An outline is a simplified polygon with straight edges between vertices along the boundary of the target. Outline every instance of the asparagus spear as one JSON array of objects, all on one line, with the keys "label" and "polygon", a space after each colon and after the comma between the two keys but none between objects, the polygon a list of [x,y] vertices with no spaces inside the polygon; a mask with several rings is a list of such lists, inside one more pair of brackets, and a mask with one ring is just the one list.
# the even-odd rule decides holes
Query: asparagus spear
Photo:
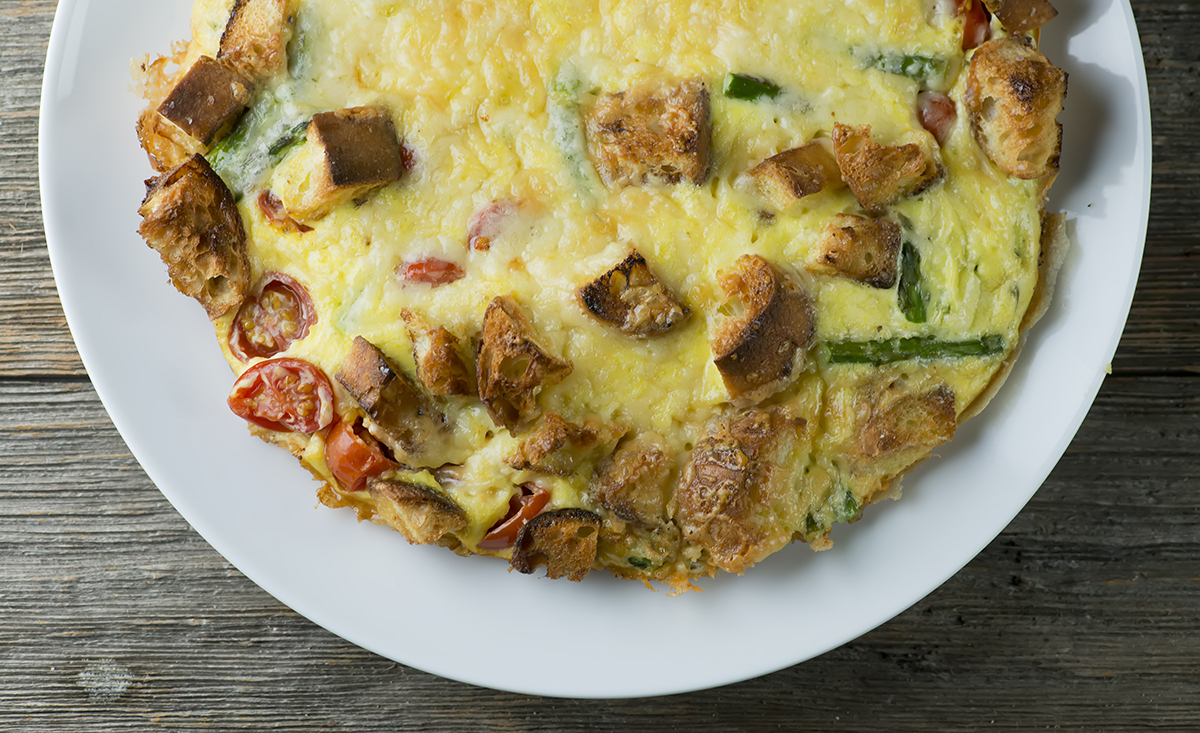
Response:
[{"label": "asparagus spear", "polygon": [[828,364],[867,364],[880,365],[894,362],[917,359],[948,359],[993,356],[1003,353],[1005,346],[1003,337],[997,334],[989,334],[974,340],[960,341],[940,341],[931,337],[919,337],[861,342],[835,342],[826,344],[829,353]]},{"label": "asparagus spear", "polygon": [[927,319],[926,305],[929,296],[921,280],[920,261],[920,254],[911,243],[905,242],[902,249],[898,293],[898,305],[908,321],[914,323],[924,323]]}]

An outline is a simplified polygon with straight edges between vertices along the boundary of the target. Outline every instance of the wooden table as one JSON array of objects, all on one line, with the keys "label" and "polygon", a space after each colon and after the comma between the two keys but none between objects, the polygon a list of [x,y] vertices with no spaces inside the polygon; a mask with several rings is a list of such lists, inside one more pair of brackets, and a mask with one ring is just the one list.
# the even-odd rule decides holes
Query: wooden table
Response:
[{"label": "wooden table", "polygon": [[705,692],[635,701],[562,701],[495,692],[437,678],[365,652],[304,620],[252,584],[193,532],[148,480],[108,419],[76,354],[52,281],[38,202],[36,135],[42,69],[55,1],[0,0],[0,475],[0,731],[147,730],[206,727],[287,730],[501,729],[557,731],[582,728],[927,730],[991,728],[1200,729],[1200,224],[1200,3],[1183,0],[1134,0],[1148,68],[1154,118],[1155,196],[1142,275],[1129,324],[1109,378],[1076,439],[1043,488],[1010,527],[952,580],[890,623],[820,658],[756,680]]}]

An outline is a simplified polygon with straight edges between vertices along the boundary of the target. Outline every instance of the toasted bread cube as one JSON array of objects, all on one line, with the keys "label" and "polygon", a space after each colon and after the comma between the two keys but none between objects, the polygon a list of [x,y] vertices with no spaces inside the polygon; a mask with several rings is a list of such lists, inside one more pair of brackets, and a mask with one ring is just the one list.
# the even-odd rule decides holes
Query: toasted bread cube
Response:
[{"label": "toasted bread cube", "polygon": [[293,0],[236,0],[220,42],[218,59],[226,62],[245,77],[257,83],[264,81],[283,71],[287,64],[286,47],[292,36],[295,22]]},{"label": "toasted bread cube", "polygon": [[776,508],[792,501],[787,471],[783,470],[805,426],[805,421],[785,407],[772,407],[725,414],[715,419],[697,443],[682,472],[675,494],[677,505],[675,520],[682,531],[684,539],[707,549],[713,564],[729,572],[741,573],[770,554],[791,542],[793,529]]},{"label": "toasted bread cube", "polygon": [[759,402],[787,386],[803,369],[808,349],[815,333],[815,317],[811,300],[799,286],[758,255],[742,255],[731,270],[719,274],[720,283],[728,298],[722,309],[732,313],[716,324],[710,340],[714,361],[735,404],[747,405]]},{"label": "toasted bread cube", "polygon": [[468,525],[466,513],[455,501],[431,488],[386,476],[368,478],[366,487],[373,499],[377,518],[398,531],[412,544],[429,544],[438,542],[446,534],[466,529]]},{"label": "toasted bread cube", "polygon": [[894,285],[897,278],[897,258],[902,242],[902,231],[899,224],[885,219],[875,219],[849,214],[838,214],[831,220],[819,245],[810,254],[804,265],[811,272],[830,276],[843,277],[877,288],[886,289]]},{"label": "toasted bread cube", "polygon": [[430,394],[441,396],[467,396],[476,394],[476,384],[461,354],[459,339],[442,326],[432,327],[418,314],[404,308],[401,313],[412,343],[418,378]]},{"label": "toasted bread cube", "polygon": [[385,433],[389,444],[398,453],[397,458],[410,465],[419,465],[420,457],[427,452],[429,442],[445,428],[445,417],[394,363],[379,349],[361,336],[356,336],[335,377],[359,404],[363,410]]},{"label": "toasted bread cube", "polygon": [[778,209],[783,210],[800,200],[825,190],[844,186],[838,164],[829,144],[824,141],[813,141],[802,146],[785,151],[766,159],[749,172],[749,176],[754,180],[761,194],[765,197]]},{"label": "toasted bread cube", "polygon": [[231,192],[202,156],[194,155],[174,170],[147,182],[147,194],[139,210],[143,220],[138,230],[149,246],[157,251],[167,265],[172,282],[181,292],[194,298],[204,307],[211,320],[241,306],[250,284],[250,266],[247,259],[245,229]]},{"label": "toasted bread cube", "polygon": [[1013,34],[1025,33],[1039,28],[1055,18],[1059,14],[1048,0],[983,0],[984,5],[1000,22],[1004,29]]},{"label": "toasted bread cube", "polygon": [[595,514],[578,508],[568,508],[540,513],[525,524],[519,532],[510,562],[512,568],[523,574],[532,574],[543,562],[547,567],[547,578],[555,579],[566,576],[572,581],[580,581],[589,573],[596,559],[601,519]]},{"label": "toasted bread cube", "polygon": [[245,109],[253,91],[252,83],[225,64],[206,56],[201,56],[179,80],[156,110],[163,118],[206,147],[230,129]]},{"label": "toasted bread cube", "polygon": [[708,174],[711,133],[709,91],[701,79],[691,79],[663,88],[644,88],[606,94],[599,99],[585,118],[589,146],[599,174],[605,185],[611,187],[659,183],[674,184],[686,181],[698,185],[704,182]]},{"label": "toasted bread cube", "polygon": [[529,434],[521,442],[513,453],[505,457],[505,463],[516,470],[566,476],[574,472],[581,463],[596,458],[621,436],[624,431],[596,419],[589,419],[580,424],[568,422],[557,413],[552,411],[546,413]]},{"label": "toasted bread cube", "polygon": [[875,143],[870,137],[870,126],[852,127],[836,122],[832,135],[841,174],[864,209],[872,215],[882,214],[887,206],[902,198],[918,194],[936,183],[944,172],[934,153],[932,136],[928,136],[927,145],[912,143],[895,146],[886,146]]},{"label": "toasted bread cube", "polygon": [[1013,36],[992,40],[978,48],[971,59],[965,96],[965,101],[974,137],[987,156],[1005,173],[1021,179],[1039,179],[1058,172],[1063,128],[1055,121],[1062,109],[1067,90],[1067,76],[1024,40]]},{"label": "toasted bread cube", "polygon": [[278,193],[290,215],[297,220],[310,221],[323,218],[334,208],[351,200],[362,200],[373,190],[400,179],[404,169],[399,139],[389,113],[379,107],[357,107],[316,114],[308,125],[306,146],[282,165],[283,181]]},{"label": "toasted bread cube", "polygon": [[595,502],[611,512],[622,521],[634,523],[645,528],[652,528],[668,520],[670,516],[669,504],[672,497],[672,481],[676,467],[664,448],[657,440],[643,436],[639,436],[624,443],[596,469],[589,485],[589,494]]},{"label": "toasted bread cube", "polygon": [[859,432],[859,450],[865,458],[875,460],[891,458],[903,455],[914,460],[953,438],[957,427],[956,398],[953,390],[943,384],[923,392],[911,392],[889,388],[871,405],[868,415]]},{"label": "toasted bread cube", "polygon": [[579,297],[586,310],[598,319],[611,325],[627,335],[643,338],[665,334],[686,322],[691,312],[650,270],[644,258],[634,251],[622,262],[579,290]]},{"label": "toasted bread cube", "polygon": [[490,303],[485,313],[477,356],[478,393],[494,422],[516,433],[538,416],[537,395],[542,388],[558,383],[572,372],[571,362],[551,356],[537,341],[520,308],[511,296],[499,296]]}]

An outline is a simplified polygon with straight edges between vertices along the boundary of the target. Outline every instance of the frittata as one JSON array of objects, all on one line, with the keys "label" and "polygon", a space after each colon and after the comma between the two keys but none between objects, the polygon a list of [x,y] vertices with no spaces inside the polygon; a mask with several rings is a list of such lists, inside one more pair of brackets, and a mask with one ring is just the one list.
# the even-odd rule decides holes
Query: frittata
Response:
[{"label": "frittata", "polygon": [[195,0],[191,40],[134,68],[148,105],[136,125],[156,176],[148,181],[140,233],[165,262],[174,285],[204,306],[235,377],[228,404],[258,436],[289,449],[319,481],[319,500],[397,529],[409,541],[504,558],[518,571],[580,580],[593,568],[682,588],[697,576],[743,571],[796,539],[825,550],[833,523],[854,521],[984,406],[1009,370],[1026,331],[1045,307],[1062,249],[1063,218],[1044,212],[1045,195],[1058,170],[1066,76],[1037,50],[1038,27],[1056,14],[1046,0],[688,0],[506,0]]}]

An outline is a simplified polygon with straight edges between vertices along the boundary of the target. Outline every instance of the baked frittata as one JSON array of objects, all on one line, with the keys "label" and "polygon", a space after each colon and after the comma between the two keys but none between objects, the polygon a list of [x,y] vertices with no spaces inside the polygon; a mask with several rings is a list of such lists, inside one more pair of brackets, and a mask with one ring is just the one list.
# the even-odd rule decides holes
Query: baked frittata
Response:
[{"label": "baked frittata", "polygon": [[191,40],[134,68],[148,105],[136,125],[156,176],[148,181],[140,233],[165,262],[174,285],[204,306],[235,377],[228,404],[259,437],[289,449],[319,481],[319,501],[397,529],[408,541],[503,558],[517,571],[581,580],[592,568],[680,587],[719,570],[740,573],[796,539],[825,550],[832,524],[853,521],[983,407],[1002,381],[1049,296],[1063,243],[1063,217],[1044,212],[1045,195],[1058,170],[1066,76],[1037,50],[1038,28],[1056,15],[1046,0],[903,0],[677,1],[195,0]]}]

